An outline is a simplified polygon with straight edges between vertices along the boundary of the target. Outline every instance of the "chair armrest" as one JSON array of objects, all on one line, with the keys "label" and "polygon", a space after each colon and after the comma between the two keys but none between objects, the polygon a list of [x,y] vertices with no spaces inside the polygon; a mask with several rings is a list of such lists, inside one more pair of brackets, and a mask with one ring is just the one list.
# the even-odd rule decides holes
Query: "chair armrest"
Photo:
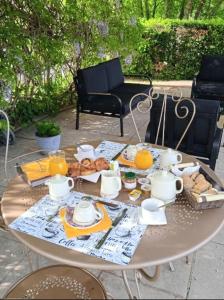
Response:
[{"label": "chair armrest", "polygon": [[122,102],[121,100],[117,95],[109,93],[104,93],[94,92],[90,92],[86,94],[89,96],[98,96],[102,97],[107,96],[112,97],[110,98],[115,99],[115,101],[119,103],[121,111],[122,111]]},{"label": "chair armrest", "polygon": [[125,77],[131,77],[140,78],[144,79],[144,78],[149,80],[150,81],[150,85],[152,85],[152,81],[151,78],[145,75],[137,74],[124,74]]}]

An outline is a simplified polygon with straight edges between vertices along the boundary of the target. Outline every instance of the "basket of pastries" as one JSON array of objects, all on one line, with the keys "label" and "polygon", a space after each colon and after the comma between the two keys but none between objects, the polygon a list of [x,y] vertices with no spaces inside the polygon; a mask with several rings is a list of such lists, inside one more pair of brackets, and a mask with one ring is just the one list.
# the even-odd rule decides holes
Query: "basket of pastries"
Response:
[{"label": "basket of pastries", "polygon": [[209,176],[204,170],[200,169],[199,171],[194,173],[190,175],[182,175],[184,187],[184,191],[189,201],[193,208],[197,210],[213,208],[218,208],[222,206],[224,202],[224,188],[214,181],[214,179]]},{"label": "basket of pastries", "polygon": [[103,170],[108,170],[109,168],[109,164],[107,160],[103,157],[100,157],[95,160],[89,158],[85,158],[83,159],[79,162],[74,162],[69,164],[68,171],[69,176],[73,177],[86,176],[99,172]]}]

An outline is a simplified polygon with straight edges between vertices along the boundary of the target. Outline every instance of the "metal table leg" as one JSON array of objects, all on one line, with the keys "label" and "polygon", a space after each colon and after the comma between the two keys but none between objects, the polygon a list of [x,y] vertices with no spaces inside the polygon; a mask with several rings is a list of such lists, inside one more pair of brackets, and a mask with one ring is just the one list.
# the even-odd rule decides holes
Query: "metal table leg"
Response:
[{"label": "metal table leg", "polygon": [[135,299],[137,298],[133,296],[128,280],[127,276],[126,271],[123,270],[122,272],[122,276],[126,290],[128,294],[129,299]]},{"label": "metal table leg", "polygon": [[155,281],[159,278],[160,272],[160,266],[156,266],[155,271],[153,276],[149,275],[144,269],[134,270],[135,274],[135,281],[137,293],[137,297],[133,295],[133,293],[130,287],[126,271],[122,271],[122,276],[126,290],[128,294],[129,299],[142,299],[141,295],[140,282],[142,276],[147,280],[151,282],[154,281]]},{"label": "metal table leg", "polygon": [[155,281],[159,278],[160,274],[160,266],[156,266],[155,271],[153,276],[149,275],[144,269],[140,269],[138,270],[141,275],[147,280],[151,282]]}]

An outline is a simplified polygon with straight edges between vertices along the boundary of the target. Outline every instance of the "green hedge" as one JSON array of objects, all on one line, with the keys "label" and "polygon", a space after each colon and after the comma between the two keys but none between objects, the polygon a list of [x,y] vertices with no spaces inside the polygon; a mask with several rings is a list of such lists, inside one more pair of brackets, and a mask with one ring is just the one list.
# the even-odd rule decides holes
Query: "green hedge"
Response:
[{"label": "green hedge", "polygon": [[153,79],[170,80],[184,80],[193,79],[194,75],[198,72],[202,55],[207,54],[217,54],[224,55],[224,24],[223,20],[200,21],[160,20],[143,21],[144,30],[142,40],[140,43],[137,54],[134,58],[132,66],[130,66],[129,71],[133,73],[139,73],[148,76],[151,74]]}]

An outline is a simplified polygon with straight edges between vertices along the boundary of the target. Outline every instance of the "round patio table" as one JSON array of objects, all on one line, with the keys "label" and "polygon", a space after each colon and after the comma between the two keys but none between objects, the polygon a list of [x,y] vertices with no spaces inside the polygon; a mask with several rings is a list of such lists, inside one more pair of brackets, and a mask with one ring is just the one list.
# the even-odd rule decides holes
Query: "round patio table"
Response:
[{"label": "round patio table", "polygon": [[[224,207],[197,211],[191,207],[184,195],[181,195],[174,204],[166,208],[167,226],[149,226],[146,231],[140,242],[130,263],[126,266],[114,264],[110,262],[53,244],[48,242],[17,231],[11,230],[13,234],[25,245],[37,253],[61,263],[78,267],[91,269],[110,270],[123,270],[123,272],[129,269],[136,270],[151,266],[157,266],[177,259],[188,255],[203,246],[215,236],[224,224]],[[15,219],[28,209],[37,201],[48,192],[48,187],[42,186],[32,188],[25,183],[19,176],[11,180],[7,187],[2,199],[2,212],[5,223],[8,225]],[[100,184],[100,179],[97,184],[84,181],[76,186],[75,189],[85,193],[99,196]],[[75,146],[65,147],[67,160],[74,160]],[[202,163],[201,164],[212,178],[222,184],[213,171]],[[127,192],[122,189],[117,200],[133,203],[127,199]],[[183,162],[196,161],[196,159],[183,153]],[[95,146],[99,143],[95,142],[90,144]],[[140,201],[135,203],[139,205]]]}]

